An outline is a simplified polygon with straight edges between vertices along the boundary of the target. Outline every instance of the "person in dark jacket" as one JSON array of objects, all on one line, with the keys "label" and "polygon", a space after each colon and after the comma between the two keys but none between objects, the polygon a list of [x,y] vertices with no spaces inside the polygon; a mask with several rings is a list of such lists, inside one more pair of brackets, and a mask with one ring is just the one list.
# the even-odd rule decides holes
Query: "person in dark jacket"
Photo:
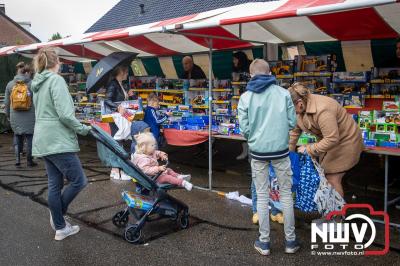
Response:
[{"label": "person in dark jacket", "polygon": [[30,67],[23,62],[21,62],[16,65],[17,69],[17,73],[13,80],[8,83],[6,87],[5,94],[5,111],[7,116],[10,121],[11,126],[14,133],[14,142],[16,158],[15,166],[20,166],[20,157],[23,149],[24,141],[26,138],[27,148],[27,163],[28,167],[33,167],[37,165],[33,160],[32,153],[32,140],[34,131],[35,119],[35,109],[32,102],[30,109],[27,111],[19,111],[12,109],[10,97],[13,89],[17,82],[22,82],[26,84],[31,98],[33,94],[30,88],[31,79],[30,81]]},{"label": "person in dark jacket", "polygon": [[[112,111],[118,111],[119,103],[123,101],[128,100],[129,96],[123,87],[122,82],[127,79],[128,73],[128,66],[117,66],[112,73],[112,77],[111,81],[107,84],[106,89],[106,94],[105,105]],[[118,127],[113,123],[110,126],[112,135],[113,137],[118,130]]]},{"label": "person in dark jacket", "polygon": [[145,110],[144,121],[144,122],[148,124],[152,133],[157,141],[159,146],[161,144],[160,127],[160,125],[164,123],[168,118],[169,113],[166,114],[168,115],[160,114],[158,110],[160,109],[159,100],[156,94],[153,93],[148,96],[147,101],[148,104]]},{"label": "person in dark jacket", "polygon": [[[112,79],[106,86],[106,94],[105,105],[113,112],[120,111],[121,113],[125,112],[120,108],[120,102],[125,101],[129,99],[129,93],[125,91],[122,82],[127,79],[129,71],[129,66],[121,65],[122,66],[117,66],[114,70],[111,75]],[[122,180],[131,179],[124,172],[117,168],[113,167],[110,174],[110,177],[116,179],[124,179]],[[118,128],[115,123],[110,123],[111,136],[113,136],[118,132]]]},{"label": "person in dark jacket", "polygon": [[246,54],[242,51],[238,51],[233,54],[233,72],[240,73],[249,73],[249,67],[251,63],[251,60],[249,60]]},{"label": "person in dark jacket", "polygon": [[184,74],[183,79],[207,79],[206,75],[205,74],[201,68],[198,65],[194,64],[193,59],[191,56],[187,56],[183,58],[182,62],[184,70]]}]

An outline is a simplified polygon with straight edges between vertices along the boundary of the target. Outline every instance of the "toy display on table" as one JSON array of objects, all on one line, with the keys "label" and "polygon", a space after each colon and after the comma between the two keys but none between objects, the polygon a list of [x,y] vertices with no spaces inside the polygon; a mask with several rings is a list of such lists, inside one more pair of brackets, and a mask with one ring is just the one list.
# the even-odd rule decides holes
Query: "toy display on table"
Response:
[{"label": "toy display on table", "polygon": [[399,133],[400,123],[400,114],[399,109],[396,110],[393,105],[391,111],[381,111],[377,110],[371,111],[363,111],[359,112],[359,118],[358,124],[362,132],[365,147],[373,147],[377,146],[384,147],[396,148],[400,147],[400,137]]},{"label": "toy display on table", "polygon": [[100,102],[104,100],[104,94],[93,93],[88,95],[84,92],[77,92],[75,93],[70,93],[73,100],[75,108],[75,114],[77,119],[83,122],[97,121],[97,122],[101,121],[101,106]]},{"label": "toy display on table", "polygon": [[371,78],[370,82],[371,84],[370,93],[373,95],[396,95],[400,94],[400,68],[373,68],[371,72]]},{"label": "toy display on table", "polygon": [[271,70],[271,74],[275,76],[277,80],[277,85],[286,88],[290,87],[293,82],[294,74],[294,60],[285,60],[281,61],[268,61]]},{"label": "toy display on table", "polygon": [[382,109],[383,111],[396,112],[400,110],[400,105],[399,96],[396,96],[394,101],[383,101],[383,105]]},{"label": "toy display on table", "polygon": [[129,77],[130,88],[133,89],[154,89],[156,88],[157,78],[156,76],[143,76],[139,77]]},{"label": "toy display on table", "polygon": [[324,77],[298,76],[300,77],[296,77],[296,81],[301,83],[311,91],[311,93],[325,95],[327,95],[330,87],[330,78],[328,77]]},{"label": "toy display on table", "polygon": [[203,130],[207,130],[209,125],[209,120],[208,116],[183,116],[179,118],[170,119],[167,123],[163,125],[163,127],[168,129],[170,128],[180,130],[192,130],[196,131]]},{"label": "toy display on table", "polygon": [[231,83],[233,95],[235,97],[240,97],[240,95],[244,93],[246,89],[247,83],[248,82],[240,81],[236,81],[238,82],[232,81]]},{"label": "toy display on table", "polygon": [[330,55],[324,55],[320,56],[295,56],[295,82],[302,82],[312,93],[326,95],[330,89],[330,85],[331,81],[332,73],[335,69],[335,65]]},{"label": "toy display on table", "polygon": [[344,95],[344,101],[343,106],[347,108],[362,108],[365,104],[365,96],[363,93],[359,92],[353,92],[355,93],[345,94]]},{"label": "toy display on table", "polygon": [[164,105],[167,106],[172,105],[176,105],[183,104],[184,102],[183,92],[182,94],[178,94],[174,92],[162,91],[164,92],[158,92],[158,96],[160,101],[160,105]]},{"label": "toy display on table", "polygon": [[183,89],[183,83],[181,80],[175,79],[168,79],[158,78],[156,84],[156,89],[159,90],[181,90]]},{"label": "toy display on table", "polygon": [[308,55],[309,56],[303,55],[299,55],[295,57],[295,71],[297,75],[310,76],[308,75],[321,76],[331,76],[331,72],[333,72],[336,70],[336,66],[335,61],[333,56],[329,55],[312,56]]},{"label": "toy display on table", "polygon": [[88,123],[93,121],[100,122],[101,120],[101,110],[99,105],[89,105],[87,106],[75,106],[75,115],[76,117],[79,121]]},{"label": "toy display on table", "polygon": [[131,97],[136,100],[137,99],[141,98],[144,102],[146,101],[149,94],[156,91],[156,89],[157,77],[153,76],[142,76],[140,77],[129,77],[129,84],[131,91],[132,89],[133,94]]},{"label": "toy display on table", "polygon": [[332,84],[329,93],[334,94],[348,94],[358,92],[363,94],[367,93],[368,89],[368,82],[369,72],[333,72]]}]

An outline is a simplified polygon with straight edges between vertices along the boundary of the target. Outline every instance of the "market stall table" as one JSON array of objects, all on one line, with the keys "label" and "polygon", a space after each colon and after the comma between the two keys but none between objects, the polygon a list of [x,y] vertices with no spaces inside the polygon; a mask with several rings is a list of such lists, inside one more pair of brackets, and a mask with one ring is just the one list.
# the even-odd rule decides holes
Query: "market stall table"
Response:
[{"label": "market stall table", "polygon": [[183,130],[174,129],[163,129],[164,136],[166,140],[169,145],[180,146],[190,146],[199,144],[204,142],[208,140],[209,135],[208,131]]},{"label": "market stall table", "polygon": [[[392,200],[388,201],[388,185],[389,163],[389,156],[400,156],[400,148],[392,148],[378,147],[375,147],[371,148],[366,148],[364,152],[372,154],[383,155],[385,158],[385,165],[384,186],[384,211],[387,212],[387,208],[392,205],[400,201],[400,196],[399,196]],[[400,224],[398,223],[390,223],[390,226],[394,226],[400,228]],[[374,221],[376,222],[383,223],[383,221],[375,220]]]}]

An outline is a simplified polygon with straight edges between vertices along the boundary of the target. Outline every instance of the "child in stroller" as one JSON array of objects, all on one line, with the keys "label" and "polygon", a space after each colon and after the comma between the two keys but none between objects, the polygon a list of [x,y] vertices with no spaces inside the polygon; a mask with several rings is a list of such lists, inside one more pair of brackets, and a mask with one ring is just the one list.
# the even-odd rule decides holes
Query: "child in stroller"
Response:
[{"label": "child in stroller", "polygon": [[97,125],[92,125],[91,135],[96,139],[98,156],[102,163],[107,165],[111,162],[136,180],[136,182],[149,192],[147,196],[128,191],[122,191],[121,196],[127,205],[125,209],[117,212],[112,219],[113,224],[120,228],[125,228],[124,233],[124,238],[131,243],[140,243],[143,238],[142,229],[146,223],[163,219],[173,219],[181,229],[186,229],[189,225],[189,207],[183,202],[168,194],[168,190],[174,188],[169,184],[158,184],[156,181],[159,175],[153,176],[149,176],[144,173],[132,162],[129,154],[106,132]]},{"label": "child in stroller", "polygon": [[156,151],[157,143],[152,133],[143,133],[135,136],[136,146],[135,152],[132,156],[132,162],[139,168],[148,176],[154,176],[160,174],[156,180],[157,183],[162,184],[168,183],[174,185],[182,187],[189,191],[192,190],[193,185],[189,181],[191,177],[190,175],[184,175],[176,173],[172,169],[168,168],[164,165],[160,166],[157,160],[168,161],[168,155],[164,152],[157,150]]}]

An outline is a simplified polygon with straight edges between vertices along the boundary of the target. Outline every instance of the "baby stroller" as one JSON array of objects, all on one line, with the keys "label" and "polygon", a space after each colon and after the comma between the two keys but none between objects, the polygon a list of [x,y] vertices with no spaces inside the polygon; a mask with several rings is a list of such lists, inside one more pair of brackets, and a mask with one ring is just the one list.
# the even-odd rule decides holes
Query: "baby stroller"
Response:
[{"label": "baby stroller", "polygon": [[[149,196],[141,195],[134,192],[122,191],[122,197],[128,206],[125,209],[115,214],[112,220],[113,224],[120,228],[125,228],[124,237],[129,243],[139,243],[142,239],[142,229],[146,222],[157,220],[164,218],[169,218],[175,220],[181,229],[186,229],[189,225],[189,209],[187,205],[171,196],[166,192],[170,189],[175,188],[175,185],[165,184],[157,184],[155,180],[159,177],[158,176],[150,177],[145,174],[132,163],[129,155],[111,136],[97,125],[92,125],[91,135],[96,139],[98,155],[103,164],[107,165],[111,162],[120,168],[127,174],[132,177],[142,186],[149,191]],[[129,223],[129,215],[136,219],[136,223]]]}]

